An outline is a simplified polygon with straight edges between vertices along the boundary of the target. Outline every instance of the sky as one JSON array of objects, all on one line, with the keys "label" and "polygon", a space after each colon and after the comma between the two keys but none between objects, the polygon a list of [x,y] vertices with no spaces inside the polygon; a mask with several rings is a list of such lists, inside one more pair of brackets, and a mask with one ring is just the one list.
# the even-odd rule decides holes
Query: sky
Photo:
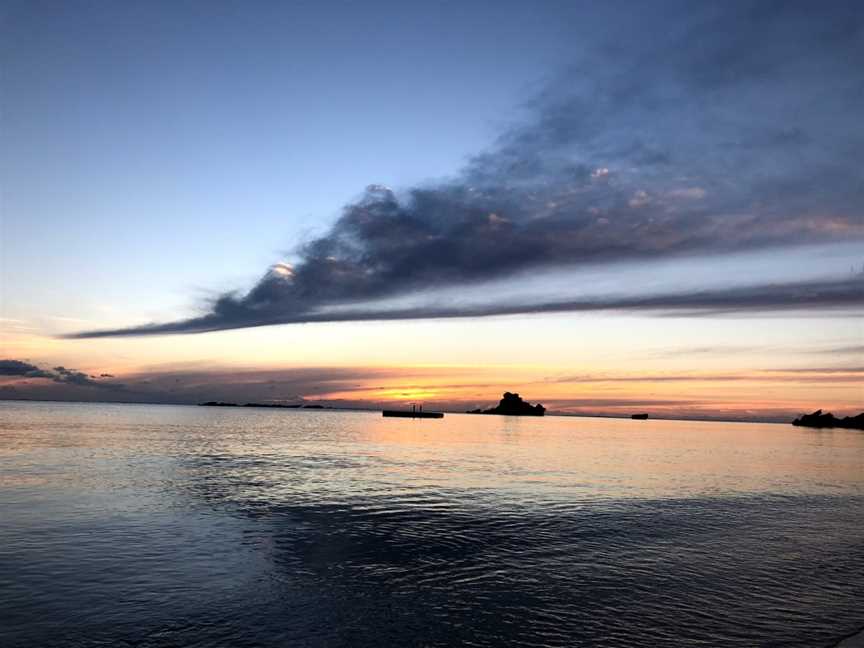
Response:
[{"label": "sky", "polygon": [[848,415],[864,406],[864,134],[859,120],[864,111],[864,14],[857,2],[426,2],[151,2],[11,2],[0,7],[0,398],[190,403],[217,400],[375,407],[416,402],[457,411],[494,403],[506,389],[565,413],[781,420],[819,407]]}]

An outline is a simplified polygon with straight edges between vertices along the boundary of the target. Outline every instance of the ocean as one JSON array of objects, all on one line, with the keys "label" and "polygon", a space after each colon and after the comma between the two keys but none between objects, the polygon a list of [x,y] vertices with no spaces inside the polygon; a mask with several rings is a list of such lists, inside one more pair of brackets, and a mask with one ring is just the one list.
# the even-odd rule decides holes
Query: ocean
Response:
[{"label": "ocean", "polygon": [[447,414],[443,420],[387,419],[370,412],[26,402],[0,402],[0,647],[11,648],[85,647],[466,646],[686,647],[830,646],[864,626],[864,431],[799,429],[790,425],[559,417],[525,418]]}]

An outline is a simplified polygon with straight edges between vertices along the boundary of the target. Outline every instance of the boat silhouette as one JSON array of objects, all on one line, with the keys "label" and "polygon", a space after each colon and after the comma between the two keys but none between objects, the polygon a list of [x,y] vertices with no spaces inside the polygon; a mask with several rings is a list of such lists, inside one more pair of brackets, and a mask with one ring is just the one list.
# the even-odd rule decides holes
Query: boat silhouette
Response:
[{"label": "boat silhouette", "polygon": [[422,405],[419,406],[413,405],[411,411],[403,410],[382,410],[382,416],[387,417],[416,418],[432,418],[436,419],[443,418],[444,416],[443,412],[423,411]]}]

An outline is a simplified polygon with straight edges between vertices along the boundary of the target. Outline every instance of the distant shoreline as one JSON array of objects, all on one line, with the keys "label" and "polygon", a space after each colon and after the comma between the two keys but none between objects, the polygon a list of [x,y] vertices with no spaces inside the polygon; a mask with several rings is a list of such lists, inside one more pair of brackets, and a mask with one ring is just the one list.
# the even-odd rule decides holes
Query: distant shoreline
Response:
[{"label": "distant shoreline", "polygon": [[[94,404],[129,405],[151,405],[200,407],[199,403],[173,403],[142,401],[103,401],[95,400],[91,401],[44,399],[20,399],[0,398],[0,403],[5,402],[65,403]],[[651,415],[649,420],[731,423],[746,423],[791,425],[791,420],[779,419],[736,419],[699,417],[676,417]],[[382,407],[369,407],[369,408],[327,405],[320,408],[299,408],[265,407],[260,409],[311,411],[317,412],[338,411],[373,412],[380,412]],[[584,414],[547,411],[546,417],[577,418],[597,418],[631,420],[631,414]],[[442,411],[449,414],[466,414],[465,410],[453,410],[443,409]],[[221,409],[236,409],[247,410],[256,408],[247,408],[239,405],[235,408],[225,407]]]}]

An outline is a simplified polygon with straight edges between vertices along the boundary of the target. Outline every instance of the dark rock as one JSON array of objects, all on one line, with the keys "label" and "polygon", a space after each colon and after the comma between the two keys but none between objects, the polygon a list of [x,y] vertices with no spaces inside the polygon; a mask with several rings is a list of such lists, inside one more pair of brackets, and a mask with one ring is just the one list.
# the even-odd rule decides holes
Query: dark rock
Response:
[{"label": "dark rock", "polygon": [[209,402],[199,403],[199,406],[209,406],[230,407],[235,407],[238,405],[235,403],[216,401],[207,401]]},{"label": "dark rock", "polygon": [[810,414],[806,414],[794,420],[792,424],[796,426],[803,426],[817,428],[839,428],[864,430],[864,412],[852,417],[848,416],[841,419],[836,417],[831,413],[823,413],[821,409]]},{"label": "dark rock", "polygon": [[521,398],[518,393],[505,392],[497,407],[484,410],[477,409],[468,413],[491,414],[525,416],[545,416],[545,407],[540,404],[532,405]]}]

